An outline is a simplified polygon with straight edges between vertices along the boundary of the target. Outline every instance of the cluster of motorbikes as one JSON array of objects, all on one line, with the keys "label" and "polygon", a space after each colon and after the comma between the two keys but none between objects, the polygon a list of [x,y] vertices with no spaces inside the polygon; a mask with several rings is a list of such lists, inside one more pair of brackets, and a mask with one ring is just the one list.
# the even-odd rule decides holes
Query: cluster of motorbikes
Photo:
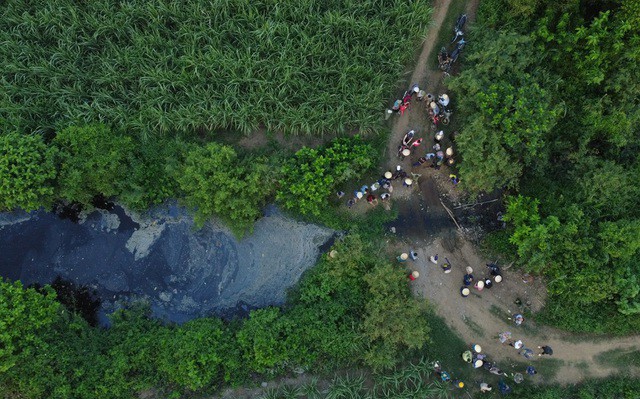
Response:
[{"label": "cluster of motorbikes", "polygon": [[462,13],[458,18],[454,27],[454,36],[449,45],[454,47],[450,54],[446,46],[442,48],[438,55],[438,59],[439,69],[443,71],[447,75],[450,73],[452,66],[457,60],[467,42],[464,38],[463,28],[467,20],[467,15]]}]

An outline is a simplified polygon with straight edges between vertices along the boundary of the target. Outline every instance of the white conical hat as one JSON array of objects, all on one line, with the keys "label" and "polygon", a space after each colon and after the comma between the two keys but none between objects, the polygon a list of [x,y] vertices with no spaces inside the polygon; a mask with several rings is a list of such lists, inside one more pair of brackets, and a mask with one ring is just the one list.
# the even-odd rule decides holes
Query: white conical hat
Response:
[{"label": "white conical hat", "polygon": [[495,277],[495,282],[499,283],[500,282],[502,281],[502,276],[498,275],[496,276]]},{"label": "white conical hat", "polygon": [[475,368],[479,368],[482,367],[483,363],[483,361],[479,359],[475,361],[474,366]]},{"label": "white conical hat", "polygon": [[408,178],[405,179],[405,184],[409,186],[412,185],[412,179]]},{"label": "white conical hat", "polygon": [[467,274],[471,274],[473,273],[473,269],[471,267],[467,266],[466,269],[465,268]]},{"label": "white conical hat", "polygon": [[414,278],[418,278],[419,276],[419,272],[417,271],[412,271],[412,273],[411,273]]},{"label": "white conical hat", "polygon": [[386,173],[385,171],[384,177],[387,179],[391,179],[392,177],[392,172],[388,171]]},{"label": "white conical hat", "polygon": [[446,150],[446,154],[449,156],[453,155],[454,151],[453,153],[453,149],[452,147],[448,147]]},{"label": "white conical hat", "polygon": [[480,345],[476,344],[473,346],[473,350],[477,353],[481,353],[482,349]]},{"label": "white conical hat", "polygon": [[481,280],[476,283],[477,288],[481,289],[484,288],[484,281]]},{"label": "white conical hat", "polygon": [[464,295],[468,295],[470,294],[470,290],[467,288],[463,288],[462,290],[462,294]]},{"label": "white conical hat", "polygon": [[406,253],[402,253],[400,256],[401,259],[403,260],[407,260],[408,258],[408,254]]},{"label": "white conical hat", "polygon": [[434,109],[438,106],[437,105],[436,103],[432,101],[430,104],[430,106],[433,110]]},{"label": "white conical hat", "polygon": [[447,94],[443,94],[442,93],[441,98],[446,101],[447,100],[449,100],[449,98]]},{"label": "white conical hat", "polygon": [[412,153],[411,152],[409,149],[404,149],[402,152],[402,155],[407,156],[408,156]]}]

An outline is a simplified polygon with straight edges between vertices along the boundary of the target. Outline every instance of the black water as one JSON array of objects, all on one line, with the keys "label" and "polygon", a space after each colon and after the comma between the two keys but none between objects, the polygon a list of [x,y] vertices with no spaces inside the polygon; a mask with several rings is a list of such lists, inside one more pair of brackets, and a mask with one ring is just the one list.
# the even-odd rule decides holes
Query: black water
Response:
[{"label": "black water", "polygon": [[[107,201],[95,201],[99,209],[90,213],[84,221],[77,207],[58,208],[59,214],[40,211],[29,215],[0,214],[0,276],[21,281],[25,284],[50,284],[60,277],[65,282],[62,288],[68,290],[80,287],[100,301],[99,322],[106,324],[106,314],[133,300],[147,301],[156,316],[178,323],[209,314],[223,315],[244,314],[253,308],[284,303],[287,289],[296,283],[301,274],[315,263],[321,248],[333,235],[332,231],[286,218],[274,208],[270,208],[263,219],[257,222],[254,234],[239,241],[223,227],[211,225],[197,231],[185,210],[174,205],[158,208],[145,217],[144,224],[128,216],[124,209]],[[86,296],[79,305],[91,306]]]}]

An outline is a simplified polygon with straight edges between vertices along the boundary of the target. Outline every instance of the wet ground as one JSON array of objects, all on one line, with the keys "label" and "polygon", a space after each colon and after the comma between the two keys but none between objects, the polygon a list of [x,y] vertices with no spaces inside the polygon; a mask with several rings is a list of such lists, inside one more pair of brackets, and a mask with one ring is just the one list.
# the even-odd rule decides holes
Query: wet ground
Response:
[{"label": "wet ground", "polygon": [[314,265],[322,247],[333,237],[334,232],[325,228],[295,221],[283,215],[274,207],[268,207],[265,217],[256,222],[254,233],[238,241],[224,226],[212,223],[197,231],[184,209],[170,204],[140,216],[117,206],[82,214],[78,223],[47,212],[0,214],[0,275],[13,280],[20,280],[26,285],[35,283],[49,284],[58,276],[96,291],[102,300],[101,319],[124,302],[134,299],[148,300],[155,315],[171,321],[180,322],[210,314],[230,316],[257,307],[282,304],[286,297],[286,290],[295,284],[303,272]]}]

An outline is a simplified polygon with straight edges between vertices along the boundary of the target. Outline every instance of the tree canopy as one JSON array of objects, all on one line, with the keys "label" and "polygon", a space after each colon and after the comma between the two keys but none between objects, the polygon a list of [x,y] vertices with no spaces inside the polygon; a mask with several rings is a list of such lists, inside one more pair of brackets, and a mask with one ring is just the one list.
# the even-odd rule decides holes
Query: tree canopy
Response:
[{"label": "tree canopy", "polygon": [[[575,0],[523,2],[515,0],[489,0],[480,4],[477,29],[471,29],[468,65],[452,83],[452,88],[460,97],[461,114],[465,115],[465,125],[457,141],[462,158],[461,175],[467,174],[468,188],[475,192],[505,187],[510,189],[505,220],[509,222],[510,241],[518,255],[520,264],[529,271],[543,274],[549,278],[550,298],[545,318],[564,327],[595,331],[628,332],[640,328],[629,316],[640,311],[640,289],[638,278],[640,258],[637,222],[640,218],[639,208],[640,90],[640,31],[636,22],[640,16],[637,2],[602,2],[585,7]],[[603,320],[603,311],[619,325]],[[580,317],[591,322],[579,322]]]}]

